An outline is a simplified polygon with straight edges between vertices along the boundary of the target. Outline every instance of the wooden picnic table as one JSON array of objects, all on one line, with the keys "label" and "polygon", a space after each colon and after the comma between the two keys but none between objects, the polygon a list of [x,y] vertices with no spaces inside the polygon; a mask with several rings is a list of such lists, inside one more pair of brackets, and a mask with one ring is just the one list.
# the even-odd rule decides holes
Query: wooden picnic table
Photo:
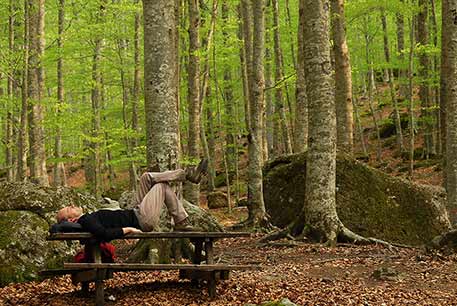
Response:
[{"label": "wooden picnic table", "polygon": [[72,274],[72,282],[75,284],[81,282],[83,292],[87,294],[90,282],[95,282],[95,301],[97,306],[104,304],[104,280],[111,278],[114,272],[150,270],[179,270],[180,278],[190,279],[194,282],[205,280],[207,281],[208,293],[211,299],[216,296],[216,284],[218,280],[228,279],[230,270],[237,270],[258,269],[258,266],[252,265],[231,265],[215,263],[214,257],[213,244],[215,240],[226,238],[249,237],[251,234],[247,232],[149,232],[129,234],[119,239],[178,239],[187,238],[195,245],[195,251],[192,264],[151,264],[129,263],[102,263],[100,245],[92,234],[83,232],[78,233],[58,233],[52,234],[46,239],[67,241],[72,240],[79,240],[86,245],[94,260],[94,263],[64,263],[64,269],[45,270],[40,273],[44,277],[68,274]]}]

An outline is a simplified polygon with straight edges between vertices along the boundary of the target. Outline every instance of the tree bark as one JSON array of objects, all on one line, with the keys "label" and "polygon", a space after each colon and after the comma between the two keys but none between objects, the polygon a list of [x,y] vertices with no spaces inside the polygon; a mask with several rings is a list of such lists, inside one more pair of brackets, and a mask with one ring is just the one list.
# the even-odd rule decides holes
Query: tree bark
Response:
[{"label": "tree bark", "polygon": [[273,96],[272,92],[273,88],[272,71],[272,64],[271,41],[271,30],[272,26],[271,17],[271,8],[272,6],[270,1],[268,1],[266,17],[265,45],[265,88],[266,86],[265,95],[265,103],[266,107],[265,122],[265,129],[268,155],[268,159],[273,159],[280,153],[275,150],[275,113],[275,107],[273,101]]},{"label": "tree bark", "polygon": [[43,123],[44,117],[44,108],[43,104],[44,94],[44,69],[42,60],[44,55],[45,40],[44,31],[45,0],[29,0],[29,14],[30,38],[29,45],[30,53],[29,62],[28,91],[29,103],[31,107],[29,116],[30,146],[30,172],[31,180],[36,183],[47,186],[49,184],[46,166],[46,160],[45,139]]},{"label": "tree bark", "polygon": [[265,48],[264,41],[265,37],[264,30],[264,5],[263,1],[251,0],[252,13],[253,19],[253,31],[256,35],[253,36],[252,54],[252,64],[247,67],[252,67],[252,71],[248,71],[248,75],[252,75],[252,81],[250,89],[252,98],[250,101],[250,126],[248,138],[248,154],[249,158],[248,173],[248,191],[249,213],[248,220],[253,222],[254,225],[261,225],[266,217],[265,207],[263,198],[262,177],[263,156],[262,151],[262,116],[264,108],[264,95],[265,85],[263,64]]},{"label": "tree bark", "polygon": [[292,154],[292,145],[286,116],[285,111],[283,95],[283,84],[278,84],[283,80],[284,76],[283,69],[284,71],[284,66],[281,46],[279,28],[280,28],[279,21],[279,8],[277,0],[272,0],[273,10],[274,50],[275,58],[275,81],[277,84],[275,90],[275,111],[279,116],[278,120],[279,120],[284,151],[285,154]]},{"label": "tree bark", "polygon": [[[62,54],[63,54],[63,38],[65,22],[65,0],[59,0],[58,25],[58,37],[57,42],[60,53],[59,54],[57,65],[57,86],[58,84],[57,92],[58,104],[57,116],[60,116],[60,109],[65,102],[64,89],[63,68],[64,62]],[[54,156],[57,160],[54,166],[54,186],[66,186],[66,176],[64,163],[61,161],[62,157],[62,128],[60,124],[58,124],[56,132],[54,147]]]},{"label": "tree bark", "polygon": [[337,127],[337,149],[352,155],[353,149],[353,114],[352,91],[352,82],[350,58],[346,38],[346,29],[344,11],[344,0],[331,0],[332,10],[332,29],[333,49],[335,57],[335,84]]},{"label": "tree bark", "polygon": [[[429,68],[430,64],[429,57],[423,48],[422,51],[419,55],[419,60],[420,64],[419,71],[420,81],[419,96],[421,103],[421,112],[422,124],[424,132],[424,136],[425,154],[427,159],[431,155],[435,155],[436,153],[433,136],[433,125],[434,119],[432,116],[430,98],[430,89],[428,84],[429,80]],[[419,4],[420,10],[417,19],[418,23],[417,27],[418,37],[418,43],[423,47],[427,46],[429,43],[429,36],[427,23],[428,17],[428,4],[429,0],[419,0]]]},{"label": "tree bark", "polygon": [[306,176],[306,189],[307,201],[304,206],[305,221],[310,227],[310,235],[317,240],[332,244],[336,243],[340,223],[336,210],[336,191],[335,187],[336,173],[336,130],[335,99],[330,54],[329,20],[330,4],[328,0],[305,0],[305,8],[306,19],[304,30],[305,52],[305,69],[307,94],[308,98],[309,119],[308,164]]},{"label": "tree bark", "polygon": [[[189,28],[188,26],[189,40],[189,50],[188,75],[188,104],[189,124],[188,147],[187,155],[193,161],[198,160],[200,156],[200,145],[201,141],[200,136],[200,123],[201,119],[200,108],[200,40],[199,36],[200,22],[200,12],[198,0],[188,0]],[[199,185],[186,181],[184,184],[184,198],[197,206],[199,202]]]},{"label": "tree bark", "polygon": [[446,112],[447,116],[446,121],[447,125],[446,132],[446,177],[447,203],[447,208],[453,225],[457,220],[457,0],[448,0],[447,5],[443,7],[449,11],[443,13],[443,24],[447,25],[443,29],[443,37],[446,37],[447,44],[444,46],[447,48],[446,52],[448,65],[446,72]]},{"label": "tree bark", "polygon": [[409,122],[410,134],[409,157],[409,179],[413,181],[414,161],[414,156],[415,146],[414,148],[415,140],[415,136],[414,132],[415,128],[414,111],[413,81],[414,55],[415,38],[414,31],[415,31],[414,18],[410,16],[410,37],[409,60],[408,78],[409,80],[408,98],[409,104],[409,117],[410,115]]},{"label": "tree bark", "polygon": [[[443,150],[443,156],[447,156],[446,150],[447,146],[446,142],[448,138],[446,134],[447,130],[447,124],[446,120],[447,116],[447,101],[448,97],[447,95],[448,91],[447,86],[448,81],[447,79],[449,74],[447,70],[450,65],[448,55],[449,34],[451,25],[446,22],[449,17],[450,13],[450,0],[442,0],[442,20],[441,43],[441,58],[440,81],[440,112],[441,140],[441,146]],[[446,180],[446,171],[444,180]],[[446,186],[446,182],[444,185]]]},{"label": "tree bark", "polygon": [[178,168],[179,154],[179,133],[178,94],[179,76],[177,40],[178,36],[177,29],[176,2],[167,0],[143,0],[144,22],[144,41],[145,67],[144,78],[147,146],[147,162],[149,167],[157,168],[162,171]]},{"label": "tree bark", "polygon": [[26,150],[28,142],[28,128],[27,130],[28,122],[28,83],[29,61],[29,42],[30,38],[29,23],[29,9],[28,0],[24,0],[24,32],[23,55],[23,63],[22,80],[21,93],[22,97],[21,102],[21,107],[20,126],[18,140],[18,146],[17,157],[18,163],[16,181],[25,181],[26,177],[27,165],[27,152]]},{"label": "tree bark", "polygon": [[[14,101],[15,95],[16,80],[15,79],[15,72],[13,69],[7,77],[7,97],[8,101],[6,106],[5,131],[4,137],[5,141],[5,160],[6,172],[7,176],[6,178],[8,182],[14,181],[14,152],[13,148],[14,144],[13,137],[13,115],[12,106]],[[12,0],[10,0],[9,3],[8,38],[8,48],[10,54],[14,54],[15,50],[15,30],[14,26],[15,22],[15,14],[16,8]]]},{"label": "tree bark", "polygon": [[243,72],[243,77],[244,81],[243,86],[244,91],[245,107],[245,116],[246,128],[249,132],[251,121],[249,117],[251,112],[249,108],[252,98],[252,94],[251,90],[253,81],[252,78],[252,47],[253,35],[252,30],[253,24],[250,0],[241,0],[240,10],[240,14],[242,21],[240,24],[241,28],[241,35],[243,39],[243,49],[240,54],[241,56],[241,61]]},{"label": "tree bark", "polygon": [[303,37],[305,21],[305,0],[299,0],[299,21],[297,35],[297,42],[298,50],[297,54],[296,85],[296,107],[295,118],[294,141],[294,153],[304,152],[307,148],[308,128],[308,105],[306,94],[305,66],[304,57],[304,39]]},{"label": "tree bark", "polygon": [[[405,33],[404,26],[404,16],[400,13],[396,13],[397,39],[397,51],[399,55],[399,61],[403,63],[405,51],[405,41],[404,37]],[[400,99],[404,100],[407,97],[408,91],[406,84],[407,76],[407,70],[403,69],[399,69],[399,89]],[[399,0],[403,3],[405,0]]]}]

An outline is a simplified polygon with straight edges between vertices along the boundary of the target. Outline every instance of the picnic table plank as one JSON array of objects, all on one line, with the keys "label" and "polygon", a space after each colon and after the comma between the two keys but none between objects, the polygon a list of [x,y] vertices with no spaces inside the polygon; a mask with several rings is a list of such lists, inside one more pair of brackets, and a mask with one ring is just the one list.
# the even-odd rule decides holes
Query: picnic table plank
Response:
[{"label": "picnic table plank", "polygon": [[69,269],[70,271],[76,269],[102,269],[125,270],[178,270],[176,269],[185,270],[200,270],[204,271],[225,270],[252,270],[259,269],[259,266],[247,265],[241,265],[219,264],[159,264],[119,263],[64,263],[64,269]]}]

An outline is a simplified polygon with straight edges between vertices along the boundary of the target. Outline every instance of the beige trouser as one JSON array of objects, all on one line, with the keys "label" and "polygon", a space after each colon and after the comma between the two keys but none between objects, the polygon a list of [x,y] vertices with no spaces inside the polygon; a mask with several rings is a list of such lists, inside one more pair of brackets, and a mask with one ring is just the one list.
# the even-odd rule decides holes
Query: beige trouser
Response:
[{"label": "beige trouser", "polygon": [[140,226],[143,231],[148,231],[157,230],[158,228],[162,205],[165,204],[169,213],[172,217],[175,224],[183,220],[188,216],[182,204],[178,199],[175,193],[167,182],[185,180],[185,170],[179,169],[177,170],[162,172],[146,172],[141,176],[139,185],[135,195],[135,200],[137,204],[136,211]]}]

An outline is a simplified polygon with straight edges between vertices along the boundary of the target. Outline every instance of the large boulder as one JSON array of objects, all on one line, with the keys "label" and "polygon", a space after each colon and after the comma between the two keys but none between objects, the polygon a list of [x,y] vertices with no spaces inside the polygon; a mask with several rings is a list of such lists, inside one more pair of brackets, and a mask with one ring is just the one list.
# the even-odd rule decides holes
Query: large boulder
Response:
[{"label": "large boulder", "polygon": [[[393,177],[346,156],[339,155],[337,159],[337,209],[339,217],[346,226],[358,234],[369,237],[374,237],[392,242],[412,244],[416,245],[425,243],[437,235],[450,229],[450,223],[444,206],[445,194],[442,188],[415,184],[397,177]],[[264,195],[266,208],[273,224],[283,227],[290,223],[301,212],[305,199],[306,153],[302,153],[279,158],[267,164],[264,169]]]},{"label": "large boulder", "polygon": [[47,268],[56,268],[61,266],[64,260],[74,253],[78,243],[46,242],[49,226],[55,222],[55,215],[60,208],[72,204],[79,205],[86,211],[92,211],[96,209],[98,204],[94,197],[78,193],[68,188],[62,188],[44,187],[29,183],[2,183],[0,187],[0,286],[13,282],[31,280],[37,278],[39,270]]}]

